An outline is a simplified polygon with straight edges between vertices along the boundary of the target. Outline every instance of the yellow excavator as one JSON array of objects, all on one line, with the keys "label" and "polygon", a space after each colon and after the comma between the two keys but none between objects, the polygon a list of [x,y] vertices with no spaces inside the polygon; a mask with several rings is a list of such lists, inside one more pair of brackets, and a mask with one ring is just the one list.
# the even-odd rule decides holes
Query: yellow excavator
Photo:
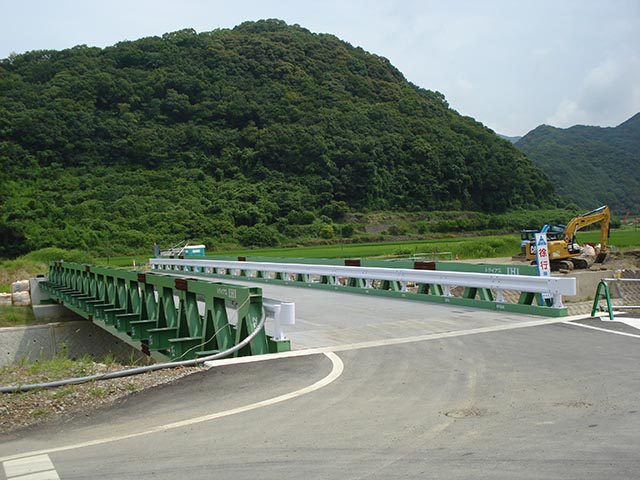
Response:
[{"label": "yellow excavator", "polygon": [[[611,216],[609,207],[605,205],[599,208],[577,216],[569,221],[564,228],[562,234],[555,239],[548,239],[548,250],[552,270],[582,268],[587,268],[594,262],[589,260],[589,255],[584,255],[584,248],[577,244],[575,237],[579,230],[589,225],[600,222],[600,249],[596,253],[595,263],[603,263],[608,253],[608,244]],[[526,258],[534,264],[536,260],[536,248],[535,241],[530,241],[526,250]]]}]

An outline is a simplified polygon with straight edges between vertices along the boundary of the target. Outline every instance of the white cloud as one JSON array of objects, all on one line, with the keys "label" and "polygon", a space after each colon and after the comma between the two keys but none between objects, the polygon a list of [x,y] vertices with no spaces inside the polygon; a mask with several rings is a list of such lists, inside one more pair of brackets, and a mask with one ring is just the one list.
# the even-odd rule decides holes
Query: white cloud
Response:
[{"label": "white cloud", "polygon": [[576,86],[575,93],[571,98],[565,98],[559,102],[554,113],[546,119],[545,123],[564,128],[577,124],[615,126],[640,111],[640,57],[633,52],[619,52],[616,56],[607,58],[587,71],[582,81]]},{"label": "white cloud", "polygon": [[575,119],[583,116],[583,112],[580,112],[577,103],[571,100],[564,99],[559,104],[555,113],[550,117],[546,119],[545,123],[555,126],[564,127],[570,126],[576,124]]}]

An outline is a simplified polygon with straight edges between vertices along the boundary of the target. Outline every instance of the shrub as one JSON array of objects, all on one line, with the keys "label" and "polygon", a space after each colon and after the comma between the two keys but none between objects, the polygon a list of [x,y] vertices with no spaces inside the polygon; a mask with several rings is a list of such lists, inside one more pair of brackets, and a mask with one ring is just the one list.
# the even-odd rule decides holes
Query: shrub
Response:
[{"label": "shrub", "polygon": [[391,235],[396,236],[403,235],[407,233],[407,228],[403,226],[399,226],[393,225],[389,227],[388,232]]},{"label": "shrub", "polygon": [[333,237],[335,232],[334,231],[333,226],[329,224],[324,224],[320,229],[319,234],[321,238],[323,238],[328,239]]},{"label": "shrub", "polygon": [[286,217],[289,223],[293,225],[308,225],[313,223],[315,219],[313,212],[307,211],[302,211],[292,210]]},{"label": "shrub", "polygon": [[426,223],[427,222],[419,222],[415,225],[416,231],[417,233],[421,235],[426,233],[428,231],[428,227]]},{"label": "shrub", "polygon": [[275,228],[262,224],[258,224],[250,227],[246,226],[242,226],[237,229],[236,236],[241,245],[246,246],[253,246],[264,247],[277,246],[280,240],[278,232]]},{"label": "shrub", "polygon": [[350,224],[346,224],[341,227],[341,236],[344,238],[349,238],[353,236],[354,232],[354,226]]}]

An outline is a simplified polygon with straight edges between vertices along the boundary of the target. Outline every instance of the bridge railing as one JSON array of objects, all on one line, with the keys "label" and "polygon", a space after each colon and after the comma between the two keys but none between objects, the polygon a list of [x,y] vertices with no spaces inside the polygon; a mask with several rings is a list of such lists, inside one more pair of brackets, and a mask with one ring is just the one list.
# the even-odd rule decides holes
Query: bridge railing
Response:
[{"label": "bridge railing", "polygon": [[[47,292],[53,299],[133,346],[160,360],[186,360],[210,355],[237,345],[254,332],[263,315],[262,289],[210,281],[210,279],[178,278],[153,272],[145,273],[114,268],[55,261],[50,267],[48,280],[39,283],[41,289]],[[280,329],[277,340],[267,335],[263,330],[245,347],[234,355],[261,354],[289,350],[290,346]],[[266,311],[274,310],[274,305],[266,305]]]},{"label": "bridge railing", "polygon": [[[429,270],[427,265],[416,263],[414,269],[357,266],[356,261],[346,266],[307,264],[212,260],[152,258],[149,262],[152,270],[165,273],[184,272],[194,275],[278,283],[289,285],[312,287],[405,298],[550,316],[564,316],[568,314],[562,300],[563,296],[576,295],[576,278],[541,277],[517,275]],[[518,303],[511,303],[506,300],[505,292],[518,292]]]}]

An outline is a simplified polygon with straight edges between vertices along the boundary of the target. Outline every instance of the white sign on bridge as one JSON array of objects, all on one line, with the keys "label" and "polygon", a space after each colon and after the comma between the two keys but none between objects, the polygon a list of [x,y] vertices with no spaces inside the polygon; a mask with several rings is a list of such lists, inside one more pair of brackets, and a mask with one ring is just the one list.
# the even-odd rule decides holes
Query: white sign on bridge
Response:
[{"label": "white sign on bridge", "polygon": [[[548,243],[546,233],[535,233],[536,255],[536,259],[539,275],[542,277],[551,277],[551,269],[548,248]],[[552,296],[545,292],[541,295],[546,299]]]}]

